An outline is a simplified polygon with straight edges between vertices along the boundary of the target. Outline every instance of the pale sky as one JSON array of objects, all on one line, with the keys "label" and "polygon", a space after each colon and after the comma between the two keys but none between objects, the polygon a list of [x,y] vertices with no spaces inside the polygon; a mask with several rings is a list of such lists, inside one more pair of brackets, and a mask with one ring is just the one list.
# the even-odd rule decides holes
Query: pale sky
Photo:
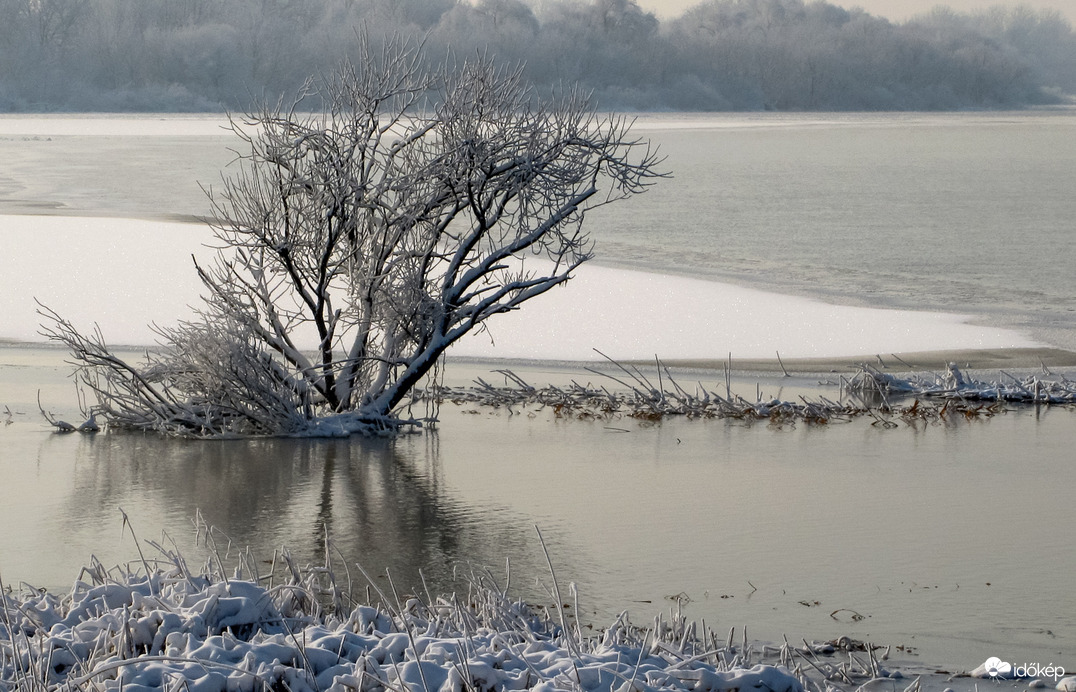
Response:
[{"label": "pale sky", "polygon": [[[938,5],[946,5],[958,11],[970,11],[989,7],[998,4],[1016,5],[1025,4],[1035,8],[1046,8],[1058,10],[1072,23],[1076,25],[1076,0],[943,0],[828,0],[830,3],[848,8],[861,7],[873,15],[886,17],[891,20],[900,21],[927,11]],[[685,10],[700,3],[702,0],[638,0],[639,5],[663,18],[678,16]]]}]

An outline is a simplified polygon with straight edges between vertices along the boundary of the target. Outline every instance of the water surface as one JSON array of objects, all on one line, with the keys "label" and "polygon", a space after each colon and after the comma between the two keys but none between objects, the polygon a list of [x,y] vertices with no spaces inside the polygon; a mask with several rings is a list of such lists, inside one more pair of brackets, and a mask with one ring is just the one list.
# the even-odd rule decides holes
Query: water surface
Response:
[{"label": "water surface", "polygon": [[[212,524],[234,543],[268,559],[283,544],[302,562],[323,562],[328,534],[337,566],[361,564],[373,573],[389,568],[398,586],[422,591],[421,568],[431,591],[455,588],[454,568],[487,567],[499,575],[511,560],[514,591],[540,603],[550,600],[533,581],[550,581],[534,528],[541,527],[564,587],[577,583],[584,618],[601,626],[628,608],[640,623],[671,607],[677,595],[690,615],[720,630],[747,625],[753,637],[769,640],[847,636],[915,648],[927,664],[970,670],[991,655],[1064,664],[1076,650],[1076,630],[1069,616],[1076,606],[1069,578],[1076,566],[1071,537],[1076,515],[1071,499],[1076,470],[1070,460],[1076,434],[1068,409],[1015,410],[988,420],[883,430],[864,421],[824,426],[773,426],[720,421],[560,420],[549,409],[515,412],[445,406],[438,432],[386,440],[176,442],[149,435],[53,435],[35,413],[35,384],[48,402],[70,389],[58,353],[6,348],[0,378],[17,414],[0,431],[0,471],[7,496],[0,510],[0,563],[5,581],[20,579],[55,588],[68,583],[93,552],[108,565],[136,556],[118,508],[127,512],[140,538],[160,540],[164,530],[183,552],[199,556],[192,520]],[[780,379],[762,382],[766,393],[792,399],[813,387],[805,379],[782,391]],[[587,378],[587,372],[522,370],[528,379]],[[739,382],[741,394],[753,397],[755,384]],[[69,419],[78,414],[69,408],[55,411]]]},{"label": "water surface", "polygon": [[[180,548],[196,552],[191,524],[196,516],[264,556],[286,543],[301,560],[323,560],[326,533],[346,562],[392,571],[406,586],[417,585],[420,566],[433,589],[451,587],[457,562],[500,568],[510,558],[515,588],[537,600],[547,570],[533,528],[541,525],[561,578],[578,584],[584,616],[601,624],[626,607],[644,623],[679,594],[691,615],[718,629],[746,625],[757,638],[851,636],[916,648],[924,661],[953,669],[972,668],[989,657],[1076,666],[1073,529],[1076,431],[1070,410],[1020,410],[984,421],[884,431],[866,423],[777,429],[716,421],[671,421],[652,427],[629,421],[557,421],[545,410],[516,415],[446,407],[438,433],[386,441],[173,442],[139,435],[53,436],[37,415],[36,395],[63,417],[78,416],[75,395],[59,352],[0,347],[0,407],[10,406],[12,423],[0,426],[0,467],[6,494],[0,509],[0,566],[4,579],[61,588],[94,553],[108,565],[135,556],[117,508],[127,511],[141,539],[168,533]],[[1076,349],[1076,290],[1072,235],[1076,203],[1076,115],[1052,114],[664,116],[639,123],[662,146],[675,177],[635,201],[594,214],[590,222],[602,261],[862,304],[966,312],[1063,348]],[[179,134],[136,118],[100,123],[18,125],[0,117],[0,213],[174,217],[203,214],[208,208],[194,180],[211,184],[231,157],[227,139],[194,127]],[[102,306],[84,306],[86,321]]]},{"label": "water surface", "polygon": [[1035,338],[1076,351],[1076,225],[1076,112],[1052,111],[997,114],[781,114],[643,119],[643,132],[659,143],[674,177],[641,197],[594,215],[593,230],[602,260],[660,270],[715,277],[856,304],[970,312],[989,323],[1028,330]]}]

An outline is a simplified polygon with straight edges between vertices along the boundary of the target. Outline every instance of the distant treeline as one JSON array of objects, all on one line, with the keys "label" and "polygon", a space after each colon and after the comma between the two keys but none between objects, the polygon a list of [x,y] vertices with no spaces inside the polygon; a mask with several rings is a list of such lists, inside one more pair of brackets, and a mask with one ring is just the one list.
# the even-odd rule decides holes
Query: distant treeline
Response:
[{"label": "distant treeline", "polygon": [[195,111],[245,108],[254,99],[295,91],[304,79],[332,67],[355,50],[359,31],[375,38],[395,34],[424,38],[430,60],[485,52],[510,63],[523,63],[528,77],[542,89],[573,82],[593,91],[599,107],[648,110],[908,110],[1012,107],[1061,102],[1076,91],[1076,35],[1071,24],[1056,12],[1004,6],[970,14],[938,10],[900,24],[817,0],[707,0],[675,19],[662,22],[630,0],[267,0],[0,0],[0,111],[104,110]]}]

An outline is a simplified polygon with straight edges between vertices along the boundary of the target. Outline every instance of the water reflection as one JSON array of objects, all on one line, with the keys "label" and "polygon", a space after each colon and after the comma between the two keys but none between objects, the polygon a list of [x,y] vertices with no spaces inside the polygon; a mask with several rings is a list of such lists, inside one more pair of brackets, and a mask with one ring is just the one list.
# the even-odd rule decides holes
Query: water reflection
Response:
[{"label": "water reflection", "polygon": [[[326,550],[326,532],[331,540],[335,559],[342,557],[349,563],[359,562],[373,574],[390,568],[398,585],[417,586],[420,568],[433,589],[450,587],[454,565],[462,560],[481,565],[499,565],[521,540],[521,534],[534,530],[504,508],[465,508],[444,490],[436,435],[396,440],[298,440],[176,441],[150,435],[106,434],[74,440],[73,492],[61,514],[65,534],[82,534],[86,527],[119,527],[117,507],[123,508],[143,535],[162,528],[174,536],[186,536],[190,520],[197,515],[227,535],[237,547],[249,546],[257,557],[270,558],[275,547],[286,546],[300,563],[322,563]],[[189,547],[190,536],[176,542]]]},{"label": "water reflection", "polygon": [[[1076,439],[1071,411],[1018,409],[988,420],[958,420],[886,430],[862,420],[842,425],[781,427],[673,419],[651,426],[628,420],[563,421],[547,410],[514,415],[444,408],[438,434],[378,440],[192,442],[137,435],[57,436],[18,422],[0,432],[0,473],[9,496],[0,505],[0,531],[0,565],[6,581],[28,578],[61,589],[94,551],[106,565],[134,556],[130,536],[122,536],[118,505],[126,510],[141,538],[154,538],[166,528],[186,554],[196,553],[190,521],[197,513],[263,559],[285,544],[302,563],[323,561],[325,527],[346,560],[377,574],[389,567],[401,591],[418,587],[421,568],[432,592],[451,588],[454,562],[498,567],[511,558],[515,595],[539,597],[531,579],[549,574],[531,524],[540,524],[564,588],[573,580],[579,587],[584,618],[601,626],[626,607],[643,622],[669,606],[668,596],[684,592],[692,599],[688,614],[717,627],[749,625],[755,638],[850,636],[915,647],[933,664],[971,668],[996,651],[1015,659],[1069,661],[1076,633],[1065,616],[1076,604],[1067,577],[1076,566],[1071,538],[1076,519],[1070,498],[1076,472],[1070,458]],[[865,615],[861,622],[834,618],[851,611]]]}]

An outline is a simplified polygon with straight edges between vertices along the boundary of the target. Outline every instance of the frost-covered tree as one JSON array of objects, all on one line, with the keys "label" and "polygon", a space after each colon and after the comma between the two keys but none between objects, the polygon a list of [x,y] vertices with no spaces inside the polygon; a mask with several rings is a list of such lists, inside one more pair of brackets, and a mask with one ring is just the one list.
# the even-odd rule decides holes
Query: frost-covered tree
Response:
[{"label": "frost-covered tree", "polygon": [[[592,255],[582,224],[585,211],[642,191],[657,176],[655,152],[631,137],[624,119],[597,116],[576,92],[542,100],[521,80],[520,73],[481,58],[433,72],[424,69],[421,50],[391,41],[379,52],[364,45],[358,61],[323,80],[311,81],[293,102],[261,109],[232,123],[243,149],[240,170],[211,194],[220,251],[212,265],[196,267],[207,292],[198,319],[162,331],[162,348],[140,365],[131,365],[112,354],[99,334],[85,335],[51,312],[50,335],[72,349],[83,382],[96,396],[96,412],[116,426],[192,436],[346,434],[398,427],[397,409],[453,342],[499,313],[510,311],[569,279],[572,271]],[[319,115],[307,113],[313,102],[324,106]]]}]

